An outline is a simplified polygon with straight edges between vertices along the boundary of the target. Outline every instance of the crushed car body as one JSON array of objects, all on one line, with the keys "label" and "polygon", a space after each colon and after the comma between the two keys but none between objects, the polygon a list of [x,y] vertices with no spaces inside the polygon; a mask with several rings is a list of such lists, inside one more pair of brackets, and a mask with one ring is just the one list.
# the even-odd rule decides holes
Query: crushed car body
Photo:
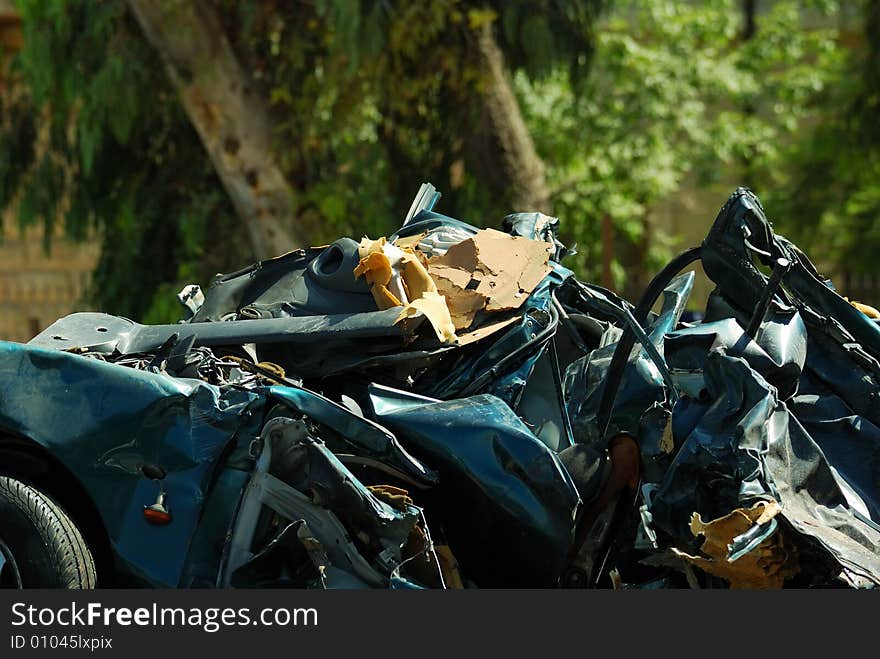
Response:
[{"label": "crushed car body", "polygon": [[[189,286],[179,296],[188,316],[176,325],[145,325],[102,313],[79,313],[61,318],[25,345],[0,342],[0,471],[47,494],[78,528],[94,559],[98,585],[177,587],[442,588],[481,587],[872,587],[880,584],[880,332],[873,310],[842,298],[795,245],[775,234],[755,194],[740,188],[727,200],[704,242],[669,262],[634,305],[603,288],[580,281],[561,263],[568,252],[557,238],[558,220],[535,212],[505,217],[500,230],[477,228],[433,211],[439,193],[426,183],[396,234],[378,240],[341,238],[327,247],[299,250],[217,278],[205,292]],[[695,274],[681,271],[698,260],[715,285],[701,322],[682,322]],[[28,586],[26,560],[5,537],[0,513],[0,581]]]}]

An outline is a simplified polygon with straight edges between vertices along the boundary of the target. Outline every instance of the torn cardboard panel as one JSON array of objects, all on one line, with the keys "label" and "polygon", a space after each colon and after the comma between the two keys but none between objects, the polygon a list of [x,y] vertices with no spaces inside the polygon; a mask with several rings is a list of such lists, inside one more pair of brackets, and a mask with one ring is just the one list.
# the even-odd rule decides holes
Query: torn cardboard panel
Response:
[{"label": "torn cardboard panel", "polygon": [[549,258],[553,248],[552,244],[513,236],[491,229],[483,229],[470,238],[450,247],[444,255],[431,257],[428,261],[427,271],[436,284],[438,292],[446,298],[456,329],[464,329],[471,325],[477,313],[482,310],[492,312],[518,308],[539,283],[550,273]]},{"label": "torn cardboard panel", "polygon": [[759,502],[750,508],[738,508],[727,515],[705,523],[698,512],[691,517],[690,529],[694,537],[704,536],[701,550],[705,556],[693,556],[673,548],[673,552],[676,556],[708,573],[728,580],[732,589],[777,589],[782,587],[785,580],[797,574],[799,570],[796,551],[781,532],[777,532],[766,538],[755,547],[735,560],[730,561],[729,550],[735,539],[748,531],[754,526],[769,523],[781,510],[779,504],[773,500]]},{"label": "torn cardboard panel", "polygon": [[481,324],[476,328],[457,334],[459,346],[465,346],[480,340],[498,331],[507,327],[520,320],[516,315],[502,320],[489,320]]},{"label": "torn cardboard panel", "polygon": [[[553,248],[552,244],[513,236],[491,229],[486,229],[450,247],[446,253],[428,259],[426,268],[422,255],[412,249],[412,241],[389,243],[383,238],[376,240],[362,239],[359,248],[360,262],[354,271],[356,277],[365,276],[379,309],[403,306],[397,322],[420,315],[427,317],[442,343],[456,342],[456,331],[469,329],[479,311],[495,312],[519,308],[529,295],[551,270],[549,258]],[[472,341],[492,332],[471,335]]]},{"label": "torn cardboard panel", "polygon": [[439,292],[445,297],[456,330],[463,330],[469,328],[473,322],[475,314],[486,307],[486,296],[475,290],[467,289],[471,279],[470,273],[463,270],[442,266],[430,267],[429,272],[436,284]]}]

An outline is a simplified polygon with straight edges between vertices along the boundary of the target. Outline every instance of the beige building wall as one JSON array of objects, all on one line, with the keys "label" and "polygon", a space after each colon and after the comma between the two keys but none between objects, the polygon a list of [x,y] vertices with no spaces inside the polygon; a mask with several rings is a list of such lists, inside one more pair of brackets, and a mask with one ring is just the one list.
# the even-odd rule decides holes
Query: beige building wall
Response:
[{"label": "beige building wall", "polygon": [[43,248],[41,229],[33,228],[21,233],[8,216],[4,222],[3,240],[0,244],[0,340],[26,341],[60,317],[85,308],[83,302],[98,254],[97,244],[75,243],[58,235],[53,241],[51,252],[47,255]]},{"label": "beige building wall", "polygon": [[[36,226],[21,232],[13,211],[7,211],[0,218],[2,229],[0,236],[0,340],[26,341],[58,318],[83,307],[83,302],[99,251],[96,244],[76,243],[59,234],[53,237],[51,252],[44,251],[42,228]],[[10,0],[0,0],[0,52],[13,52],[23,46],[20,21]],[[0,74],[0,94],[3,94],[3,80]],[[0,207],[5,206],[9,200],[0,199]]]}]

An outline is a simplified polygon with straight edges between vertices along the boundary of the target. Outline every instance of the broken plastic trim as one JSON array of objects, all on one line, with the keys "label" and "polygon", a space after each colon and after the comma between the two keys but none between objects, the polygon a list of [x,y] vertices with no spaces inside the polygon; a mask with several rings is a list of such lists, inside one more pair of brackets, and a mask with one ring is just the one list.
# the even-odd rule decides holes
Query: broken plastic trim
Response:
[{"label": "broken plastic trim", "polygon": [[260,452],[253,472],[236,511],[230,539],[221,562],[217,583],[218,587],[230,587],[234,572],[254,557],[251,548],[261,512],[265,506],[291,520],[304,520],[328,552],[329,556],[335,566],[344,565],[367,586],[382,587],[387,585],[387,579],[374,569],[360,553],[351,541],[347,530],[332,512],[316,506],[308,497],[269,473],[273,458],[271,437],[272,432],[292,420],[280,417],[267,422],[258,441]]},{"label": "broken plastic trim", "polygon": [[60,350],[75,348],[85,348],[92,352],[109,354],[118,351],[121,355],[154,352],[176,334],[182,341],[194,336],[196,346],[225,346],[246,343],[318,343],[337,337],[352,338],[398,337],[403,341],[404,331],[395,323],[402,307],[396,307],[381,311],[345,314],[175,324],[171,325],[143,325],[124,318],[101,313],[85,312],[71,314],[57,321],[27,343],[31,345]]},{"label": "broken plastic trim", "polygon": [[745,532],[733,538],[730,544],[727,545],[728,555],[727,561],[732,563],[754,549],[773,534],[778,527],[778,521],[772,517],[769,521],[763,524],[755,524]]},{"label": "broken plastic trim", "polygon": [[433,209],[441,195],[432,184],[428,183],[422,183],[417,193],[403,222],[402,226],[406,226],[417,214],[423,210],[429,211]]}]

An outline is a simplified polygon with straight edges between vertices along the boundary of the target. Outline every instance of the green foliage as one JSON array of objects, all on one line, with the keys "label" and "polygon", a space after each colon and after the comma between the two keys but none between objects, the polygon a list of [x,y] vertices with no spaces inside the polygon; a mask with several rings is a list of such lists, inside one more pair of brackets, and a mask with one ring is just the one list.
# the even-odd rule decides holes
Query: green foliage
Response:
[{"label": "green foliage", "polygon": [[314,11],[278,12],[274,6],[262,11],[248,8],[250,19],[237,21],[245,28],[234,38],[256,54],[259,75],[269,86],[281,120],[279,137],[283,143],[296,144],[286,160],[289,175],[307,190],[319,180],[322,193],[332,177],[356,180],[340,189],[377,194],[380,202],[365,209],[360,193],[346,211],[362,225],[390,230],[407,207],[414,190],[427,177],[447,193],[443,209],[478,223],[493,222],[508,211],[505,197],[488,184],[491,162],[475,138],[481,124],[480,87],[482,81],[476,51],[476,33],[485,23],[496,24],[499,43],[512,67],[534,76],[545,75],[556,65],[582,75],[588,64],[593,42],[592,24],[603,3],[596,0],[575,3],[558,1],[470,2],[459,0],[414,0],[408,2],[325,0],[314,4]]},{"label": "green foliage", "polygon": [[[666,257],[674,238],[659,233],[651,211],[686,185],[708,185],[733,178],[755,186],[783,230],[800,240],[822,242],[829,256],[867,265],[880,237],[875,219],[880,209],[880,124],[876,121],[880,92],[879,0],[865,0],[867,47],[851,48],[840,41],[838,4],[826,1],[759,1],[756,37],[744,41],[742,3],[731,0],[696,3],[619,0],[608,9],[605,1],[327,0],[292,5],[284,0],[213,0],[233,49],[275,112],[278,159],[296,194],[296,217],[316,245],[343,235],[384,235],[396,228],[420,182],[431,179],[445,194],[442,211],[479,225],[495,225],[509,206],[493,182],[495,159],[482,138],[481,76],[475,35],[486,23],[494,25],[531,133],[546,164],[554,214],[561,216],[565,241],[580,245],[574,265],[585,278],[598,279],[601,259],[600,221],[609,216],[616,230],[615,282],[635,281]],[[0,205],[15,205],[22,225],[42,225],[48,242],[60,224],[71,236],[102,241],[93,303],[109,311],[156,322],[179,316],[173,294],[188,280],[204,284],[214,272],[233,269],[248,261],[243,230],[154,53],[122,1],[20,0],[26,46],[13,63],[16,93],[0,97]]]},{"label": "green foliage", "polygon": [[[814,99],[834,74],[839,52],[833,40],[834,30],[805,30],[801,25],[804,3],[780,1],[759,16],[758,36],[746,42],[741,39],[742,12],[740,3],[731,0],[708,3],[672,3],[650,0],[618,3],[597,29],[597,47],[590,75],[576,95],[568,84],[565,70],[537,83],[519,75],[517,82],[537,144],[548,162],[554,211],[565,219],[564,230],[579,243],[578,271],[597,280],[601,261],[600,218],[610,216],[617,230],[620,257],[650,271],[668,256],[669,237],[662,236],[651,222],[650,211],[660,201],[677,191],[688,175],[704,185],[732,172],[767,172],[779,165],[783,144],[795,135],[795,130],[818,112]],[[635,272],[617,267],[618,287]]]},{"label": "green foliage", "polygon": [[0,95],[0,132],[4,137],[0,142],[0,204],[3,200],[12,198],[19,187],[24,171],[20,164],[30,162],[34,159],[33,151],[36,138],[36,119],[29,102],[18,84],[8,95]]},{"label": "green foliage", "polygon": [[[22,225],[43,225],[48,246],[59,222],[75,238],[97,237],[102,244],[92,301],[97,307],[137,318],[172,319],[177,313],[167,294],[190,278],[204,284],[213,271],[233,269],[249,258],[240,250],[242,231],[214,173],[167,80],[158,55],[148,46],[124,2],[91,2],[87,0],[21,0],[26,46],[17,59],[18,76],[30,93],[18,115],[39,118],[40,139],[29,139],[18,120],[6,121],[0,139],[0,162],[15,163],[2,169],[3,205],[15,205]],[[277,121],[277,153],[296,194],[296,219],[316,244],[344,234],[387,234],[397,226],[418,183],[429,177],[448,193],[445,210],[480,223],[487,216],[492,223],[506,211],[504,202],[488,194],[475,167],[463,167],[468,133],[478,114],[478,77],[473,56],[474,30],[498,17],[492,6],[451,0],[403,2],[320,2],[291,9],[287,2],[215,1],[237,56],[272,103]],[[544,52],[552,41],[550,33],[520,32],[521,19],[506,18],[506,35],[516,59],[525,39],[544,38]],[[550,30],[572,21],[565,34],[570,45],[586,14],[566,15],[565,3],[552,3]]]},{"label": "green foliage", "polygon": [[225,266],[231,253],[241,259],[241,229],[198,140],[169,85],[154,53],[145,42],[123,2],[24,0],[17,5],[23,17],[25,46],[15,63],[18,85],[28,89],[17,98],[19,117],[3,122],[0,135],[0,203],[15,205],[22,226],[43,225],[47,249],[59,221],[74,238],[101,240],[101,256],[96,270],[92,304],[137,319],[149,311],[157,286],[194,275],[197,280],[211,275],[215,266]]},{"label": "green foliage", "polygon": [[822,109],[821,119],[806,127],[801,139],[793,143],[786,154],[788,165],[776,178],[785,193],[772,195],[777,223],[806,249],[814,249],[820,255],[820,264],[826,267],[838,264],[850,272],[876,273],[876,253],[880,243],[880,112],[880,1],[868,0],[857,7],[862,13],[861,34],[855,32],[856,47],[847,50],[838,63],[832,83],[825,87],[818,99]]}]

